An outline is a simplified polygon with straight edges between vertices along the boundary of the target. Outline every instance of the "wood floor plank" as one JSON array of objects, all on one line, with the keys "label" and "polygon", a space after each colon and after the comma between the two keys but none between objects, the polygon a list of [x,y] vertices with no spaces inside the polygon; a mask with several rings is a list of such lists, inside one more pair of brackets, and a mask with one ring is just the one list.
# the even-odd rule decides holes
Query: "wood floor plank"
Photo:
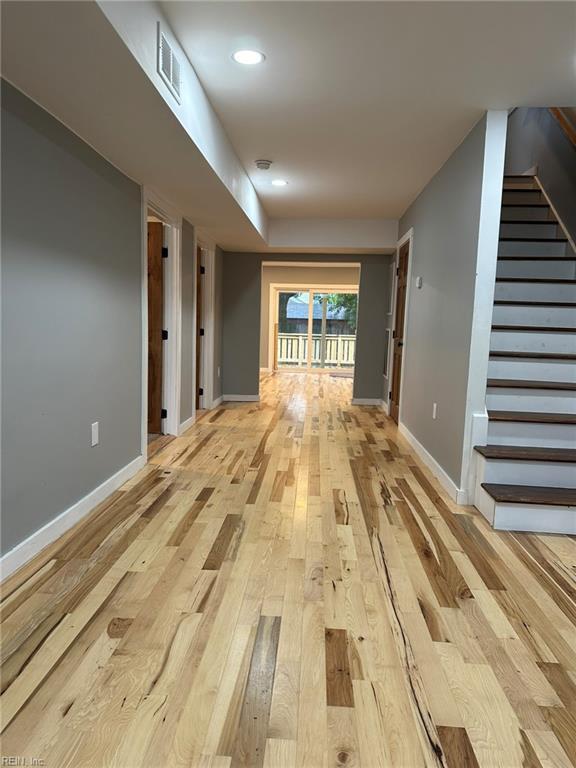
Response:
[{"label": "wood floor plank", "polygon": [[253,651],[243,705],[241,710],[232,758],[232,766],[245,766],[256,768],[263,765],[265,752],[272,693],[281,620],[280,617],[271,617],[265,616],[260,619]]}]

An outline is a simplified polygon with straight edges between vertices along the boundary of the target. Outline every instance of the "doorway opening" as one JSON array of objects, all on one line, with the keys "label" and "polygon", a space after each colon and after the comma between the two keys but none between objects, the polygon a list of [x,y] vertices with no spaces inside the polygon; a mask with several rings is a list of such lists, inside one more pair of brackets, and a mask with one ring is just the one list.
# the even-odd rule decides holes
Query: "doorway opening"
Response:
[{"label": "doorway opening", "polygon": [[148,327],[148,402],[147,425],[148,443],[152,442],[164,434],[164,420],[166,416],[164,406],[164,371],[165,365],[164,344],[166,333],[164,328],[165,306],[165,292],[164,263],[166,250],[165,241],[165,233],[166,225],[150,209],[147,218],[147,267]]},{"label": "doorway opening", "polygon": [[273,342],[274,360],[273,369],[278,370],[329,372],[352,376],[354,372],[358,305],[358,289],[342,287],[276,287],[272,294],[274,305],[274,338]]},{"label": "doorway opening", "polygon": [[394,309],[393,313],[394,323],[392,335],[392,362],[391,382],[389,400],[389,415],[398,424],[400,420],[400,414],[402,387],[402,372],[405,338],[409,278],[411,266],[411,254],[412,230],[399,242],[397,251],[396,270],[396,277],[394,289]]},{"label": "doorway opening", "polygon": [[204,307],[203,298],[203,277],[205,273],[205,268],[202,262],[203,248],[197,244],[196,251],[196,317],[195,372],[195,385],[196,389],[195,396],[195,404],[196,412],[200,411],[204,406],[203,358],[204,323],[203,320]]}]

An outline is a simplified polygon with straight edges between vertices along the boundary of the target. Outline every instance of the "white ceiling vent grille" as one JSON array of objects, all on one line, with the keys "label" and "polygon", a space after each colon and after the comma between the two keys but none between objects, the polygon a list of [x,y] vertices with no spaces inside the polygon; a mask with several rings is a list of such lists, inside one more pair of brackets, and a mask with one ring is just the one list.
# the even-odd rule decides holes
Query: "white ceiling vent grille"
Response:
[{"label": "white ceiling vent grille", "polygon": [[158,71],[164,81],[175,98],[180,104],[181,84],[181,72],[180,63],[176,57],[172,48],[168,40],[162,31],[158,22]]}]

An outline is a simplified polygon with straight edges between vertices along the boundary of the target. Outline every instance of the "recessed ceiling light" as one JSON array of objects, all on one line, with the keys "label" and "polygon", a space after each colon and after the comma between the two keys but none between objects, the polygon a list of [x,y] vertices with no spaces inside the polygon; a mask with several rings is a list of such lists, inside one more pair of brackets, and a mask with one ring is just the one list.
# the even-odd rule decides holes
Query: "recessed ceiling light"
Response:
[{"label": "recessed ceiling light", "polygon": [[275,179],[272,181],[272,185],[279,187],[283,187],[288,185],[287,181],[283,179]]},{"label": "recessed ceiling light", "polygon": [[254,50],[239,50],[234,53],[232,57],[234,61],[240,64],[247,65],[254,65],[263,62],[265,58],[264,54],[258,51]]}]

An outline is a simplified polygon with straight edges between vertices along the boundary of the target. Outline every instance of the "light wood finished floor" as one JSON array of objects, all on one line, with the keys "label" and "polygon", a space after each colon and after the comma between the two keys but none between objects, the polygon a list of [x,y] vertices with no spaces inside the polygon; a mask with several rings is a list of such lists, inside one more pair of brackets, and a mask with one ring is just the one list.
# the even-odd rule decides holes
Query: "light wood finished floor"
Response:
[{"label": "light wood finished floor", "polygon": [[209,413],[183,437],[165,444],[143,471],[80,526],[5,584],[3,604],[2,755],[42,759],[49,768],[119,766],[226,768],[230,766],[342,767],[559,768],[576,766],[576,542],[573,538],[493,532],[475,510],[454,505],[416,460],[391,423],[375,408],[350,406],[351,381],[325,375],[280,374],[263,379],[261,404],[233,404]]}]

